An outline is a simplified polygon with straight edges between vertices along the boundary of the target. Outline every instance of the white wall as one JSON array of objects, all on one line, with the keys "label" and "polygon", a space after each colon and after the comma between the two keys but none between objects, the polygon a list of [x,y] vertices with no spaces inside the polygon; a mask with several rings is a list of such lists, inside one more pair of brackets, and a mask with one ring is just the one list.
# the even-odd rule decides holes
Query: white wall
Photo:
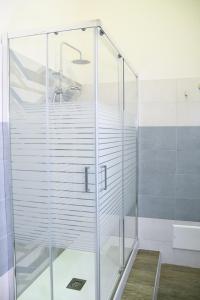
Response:
[{"label": "white wall", "polygon": [[173,247],[173,242],[174,238],[173,233],[173,226],[174,224],[187,226],[191,229],[191,226],[197,226],[199,229],[199,222],[179,221],[162,219],[148,218],[139,218],[139,247],[143,249],[156,250],[161,252],[161,262],[164,263],[180,265],[200,268],[200,251],[194,251],[182,249],[177,249]]},{"label": "white wall", "polygon": [[140,81],[140,115],[139,119],[140,123],[140,127],[179,126],[200,126],[200,76],[196,78],[182,78],[162,80],[144,80]]},{"label": "white wall", "polygon": [[189,77],[198,77],[200,73],[200,0],[126,0],[122,1],[116,0],[45,0],[41,1],[37,0],[33,1],[21,0],[0,0],[0,28],[11,31],[22,30],[45,27],[51,27],[55,25],[64,25],[76,21],[98,18],[102,20],[106,27],[122,49],[137,71],[142,79],[174,78]]}]

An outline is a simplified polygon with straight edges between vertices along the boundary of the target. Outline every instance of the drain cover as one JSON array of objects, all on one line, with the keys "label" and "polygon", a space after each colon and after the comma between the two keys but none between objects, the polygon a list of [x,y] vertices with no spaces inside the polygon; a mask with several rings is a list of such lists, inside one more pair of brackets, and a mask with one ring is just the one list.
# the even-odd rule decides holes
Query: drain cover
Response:
[{"label": "drain cover", "polygon": [[80,291],[86,282],[86,280],[75,278],[73,278],[69,283],[66,288],[72,289],[75,290]]}]

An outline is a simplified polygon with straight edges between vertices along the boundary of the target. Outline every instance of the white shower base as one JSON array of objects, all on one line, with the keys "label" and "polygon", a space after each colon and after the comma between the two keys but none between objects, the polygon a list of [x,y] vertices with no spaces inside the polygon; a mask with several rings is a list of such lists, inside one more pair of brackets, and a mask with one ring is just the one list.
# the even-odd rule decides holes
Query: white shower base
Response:
[{"label": "white shower base", "polygon": [[[54,300],[95,300],[95,253],[67,249],[56,258],[53,263],[53,286]],[[111,237],[107,242],[101,257],[101,295],[102,299],[109,299],[112,292],[112,289],[116,284],[119,278],[119,249],[117,246],[118,239]],[[50,290],[50,270],[48,267],[16,300],[47,300],[51,299]],[[86,280],[86,282],[82,289],[78,291],[66,288],[66,287],[73,277]],[[126,245],[128,245],[130,250],[134,240],[126,238]]]},{"label": "white shower base", "polygon": [[[54,299],[57,300],[91,300],[95,299],[95,254],[90,252],[83,252],[75,250],[66,250],[53,262],[54,282]],[[50,272],[48,268],[28,287],[18,299],[19,300],[50,300]],[[86,282],[81,291],[72,290],[67,288],[66,287],[72,278],[78,278],[86,280]]]}]

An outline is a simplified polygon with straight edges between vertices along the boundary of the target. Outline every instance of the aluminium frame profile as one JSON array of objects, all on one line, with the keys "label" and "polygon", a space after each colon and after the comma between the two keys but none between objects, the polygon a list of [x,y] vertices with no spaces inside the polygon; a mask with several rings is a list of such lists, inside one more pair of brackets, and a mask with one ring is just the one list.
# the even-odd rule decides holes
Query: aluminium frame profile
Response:
[{"label": "aluminium frame profile", "polygon": [[33,30],[21,32],[17,32],[9,33],[7,34],[8,40],[18,38],[24,38],[26,37],[39,35],[48,34],[60,32],[64,32],[82,29],[98,27],[102,29],[103,33],[105,34],[112,45],[116,50],[123,58],[126,63],[137,78],[138,76],[134,69],[126,58],[125,56],[119,47],[118,47],[116,42],[113,42],[113,39],[105,28],[100,19],[93,19],[95,20],[85,21],[81,22],[70,25],[63,27],[55,27],[44,29]]},{"label": "aluminium frame profile", "polygon": [[[8,127],[10,117],[9,108],[10,89],[9,82],[9,56],[8,33],[3,33],[0,40],[1,46],[1,72],[2,82],[1,80],[2,88],[2,101],[1,105],[2,113],[2,119],[3,149],[4,171],[4,177],[5,197],[6,201],[10,201],[10,206],[12,210],[12,200],[11,202],[12,194],[11,184],[12,178],[12,174],[11,167],[7,165],[10,163],[10,155],[11,151],[10,144],[11,146],[10,137],[10,133]],[[15,239],[12,240],[13,254],[12,260],[13,264],[11,270],[13,274],[12,279],[12,284],[9,280],[8,287],[9,285],[9,297],[16,299],[17,291],[16,286],[17,288],[16,277],[16,262]],[[12,235],[14,231],[14,227],[13,216],[9,216],[11,217],[11,221]],[[10,286],[11,284],[12,291],[10,291]],[[5,187],[8,185],[9,189]]]}]

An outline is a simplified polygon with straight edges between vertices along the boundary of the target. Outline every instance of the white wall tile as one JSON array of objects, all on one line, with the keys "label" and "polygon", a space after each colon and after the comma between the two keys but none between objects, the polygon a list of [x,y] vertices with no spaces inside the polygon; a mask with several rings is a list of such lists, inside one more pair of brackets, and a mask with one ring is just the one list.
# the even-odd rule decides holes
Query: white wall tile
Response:
[{"label": "white wall tile", "polygon": [[176,100],[176,80],[172,79],[168,79],[166,80],[155,80],[141,81],[139,88],[140,100],[142,102],[150,102],[154,101],[169,102],[175,102]]},{"label": "white wall tile", "polygon": [[[200,126],[200,78],[186,78],[182,79],[175,79],[159,80],[141,81],[139,88],[140,108],[140,126]],[[184,97],[186,93],[188,96]]]},{"label": "white wall tile", "polygon": [[158,251],[160,251],[161,255],[161,263],[172,263],[173,259],[173,250],[170,242],[165,242],[149,240],[140,240],[139,243],[139,248],[142,249]]},{"label": "white wall tile", "polygon": [[2,276],[0,276],[0,292],[1,290],[0,295],[2,300],[9,300],[9,286],[8,273],[6,273]]},{"label": "white wall tile", "polygon": [[185,250],[173,249],[173,258],[172,263],[175,264],[179,265],[195,267],[196,268],[200,268],[200,251],[193,251]]},{"label": "white wall tile", "polygon": [[4,198],[5,196],[5,192],[4,187],[5,189],[4,184],[4,163],[1,159],[0,161],[0,199]]},{"label": "white wall tile", "polygon": [[200,126],[200,101],[194,101],[187,99],[189,100],[181,101],[177,101],[177,125],[180,126]]},{"label": "white wall tile", "polygon": [[172,241],[173,237],[172,232],[172,228],[173,224],[178,224],[200,226],[200,222],[191,222],[168,220],[163,219],[143,218],[139,218],[138,222],[139,230],[139,248],[143,249],[152,250],[156,250],[161,252],[161,259],[162,263],[166,263],[182,265],[194,267],[200,267],[200,251],[191,251],[187,250],[173,249]]},{"label": "white wall tile", "polygon": [[8,272],[1,276],[0,277],[0,299],[3,300],[14,300],[14,273],[13,269],[10,269]]},{"label": "white wall tile", "polygon": [[167,242],[171,242],[172,240],[172,227],[173,221],[171,220],[156,219],[150,218],[139,218],[139,237],[146,240],[160,241]]},{"label": "white wall tile", "polygon": [[[200,78],[185,78],[183,79],[178,79],[177,82],[177,101],[185,101],[186,99],[186,98],[190,101],[199,101],[200,103]],[[187,94],[187,97],[184,95]]]},{"label": "white wall tile", "polygon": [[139,119],[140,121],[140,126],[176,126],[176,102],[169,102],[155,101],[151,101],[153,102],[140,103],[140,115]]},{"label": "white wall tile", "polygon": [[0,121],[0,123],[0,160],[3,160],[3,138],[2,125]]}]

